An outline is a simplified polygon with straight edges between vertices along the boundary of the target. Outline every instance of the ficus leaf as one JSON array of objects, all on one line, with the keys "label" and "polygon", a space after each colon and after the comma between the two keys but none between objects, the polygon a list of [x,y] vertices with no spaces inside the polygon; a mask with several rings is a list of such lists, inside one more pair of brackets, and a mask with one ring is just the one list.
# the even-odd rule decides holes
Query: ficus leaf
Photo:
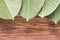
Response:
[{"label": "ficus leaf", "polygon": [[0,18],[9,19],[14,19],[14,18],[18,13],[21,7],[22,0],[0,0]]},{"label": "ficus leaf", "polygon": [[21,9],[20,15],[24,17],[24,19],[25,17],[27,21],[30,19],[34,18],[38,13],[40,9],[41,9],[43,5],[45,0],[23,0],[22,11]]},{"label": "ficus leaf", "polygon": [[50,14],[54,11],[55,11],[55,10],[58,6],[60,2],[60,0],[46,0],[44,5],[40,13],[39,14],[40,17],[44,17]]},{"label": "ficus leaf", "polygon": [[51,15],[47,16],[48,18],[54,21],[55,21],[56,24],[59,19],[60,21],[60,4],[58,7]]}]

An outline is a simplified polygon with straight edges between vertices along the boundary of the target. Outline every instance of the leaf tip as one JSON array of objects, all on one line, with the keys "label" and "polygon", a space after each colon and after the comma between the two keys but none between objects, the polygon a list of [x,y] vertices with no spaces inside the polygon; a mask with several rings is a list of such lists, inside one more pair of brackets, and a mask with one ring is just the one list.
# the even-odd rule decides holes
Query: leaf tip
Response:
[{"label": "leaf tip", "polygon": [[37,15],[40,16],[42,18],[46,17],[42,15]]}]

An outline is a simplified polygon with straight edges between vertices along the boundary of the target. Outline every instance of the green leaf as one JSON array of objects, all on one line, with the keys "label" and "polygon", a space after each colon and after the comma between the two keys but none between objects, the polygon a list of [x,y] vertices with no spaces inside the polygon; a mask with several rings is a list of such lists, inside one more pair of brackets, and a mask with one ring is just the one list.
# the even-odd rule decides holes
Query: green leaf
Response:
[{"label": "green leaf", "polygon": [[0,0],[0,18],[9,19],[14,19],[14,18],[18,13],[21,7],[22,0]]},{"label": "green leaf", "polygon": [[23,0],[22,11],[21,9],[20,15],[24,17],[24,19],[25,17],[27,21],[30,19],[34,18],[38,13],[40,9],[41,9],[43,5],[45,0]]},{"label": "green leaf", "polygon": [[44,5],[39,15],[40,17],[44,17],[50,14],[54,11],[55,11],[55,10],[58,6],[60,2],[60,0],[46,0]]},{"label": "green leaf", "polygon": [[48,18],[54,21],[55,21],[56,24],[59,19],[60,21],[60,4],[59,6],[51,15],[47,16]]}]

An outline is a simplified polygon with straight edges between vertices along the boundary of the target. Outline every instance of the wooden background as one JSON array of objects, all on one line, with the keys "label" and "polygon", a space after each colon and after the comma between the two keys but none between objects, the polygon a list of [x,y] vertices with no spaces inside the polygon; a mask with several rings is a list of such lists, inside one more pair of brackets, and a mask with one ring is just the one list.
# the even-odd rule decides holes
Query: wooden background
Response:
[{"label": "wooden background", "polygon": [[[25,19],[21,18],[23,17],[18,16],[14,18],[16,19],[14,21],[10,20],[8,20],[0,19],[0,40],[60,40],[60,22],[59,22],[56,24],[54,24],[54,22],[45,18],[43,19],[42,19],[38,17],[37,17],[29,22],[26,22]],[[38,20],[37,21],[37,19],[38,19]]]}]

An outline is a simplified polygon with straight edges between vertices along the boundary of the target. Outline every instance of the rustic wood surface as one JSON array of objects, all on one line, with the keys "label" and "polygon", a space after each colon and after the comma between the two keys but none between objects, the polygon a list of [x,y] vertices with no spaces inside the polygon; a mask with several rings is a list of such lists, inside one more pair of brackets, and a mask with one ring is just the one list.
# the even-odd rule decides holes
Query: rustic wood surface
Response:
[{"label": "rustic wood surface", "polygon": [[15,17],[15,20],[14,21],[10,20],[6,19],[8,20],[2,19],[0,19],[0,40],[60,40],[60,23],[59,21],[56,25],[53,21],[46,19],[48,18],[41,18],[37,17],[27,22],[26,23],[25,19],[19,16]]}]

